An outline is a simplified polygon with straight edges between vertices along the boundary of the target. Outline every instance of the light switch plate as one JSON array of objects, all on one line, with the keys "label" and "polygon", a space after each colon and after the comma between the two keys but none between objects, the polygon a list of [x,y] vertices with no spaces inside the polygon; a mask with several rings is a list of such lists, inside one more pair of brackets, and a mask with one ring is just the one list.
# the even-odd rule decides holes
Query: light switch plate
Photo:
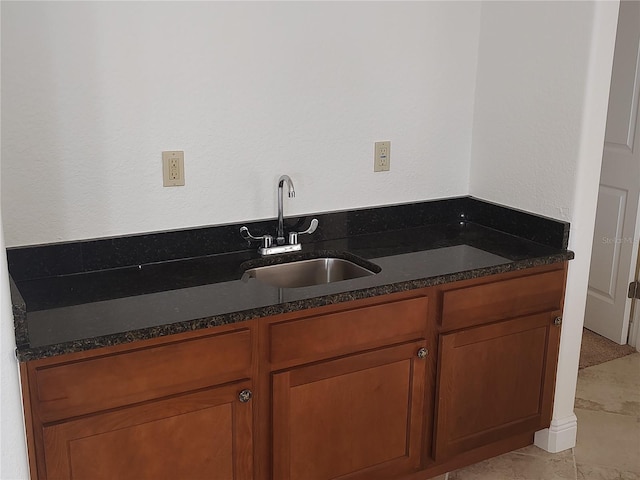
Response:
[{"label": "light switch plate", "polygon": [[374,157],[374,172],[386,171],[390,171],[390,141],[382,141],[380,142],[375,142]]},{"label": "light switch plate", "polygon": [[162,151],[163,175],[163,184],[165,187],[170,186],[185,186],[184,165],[184,151]]}]

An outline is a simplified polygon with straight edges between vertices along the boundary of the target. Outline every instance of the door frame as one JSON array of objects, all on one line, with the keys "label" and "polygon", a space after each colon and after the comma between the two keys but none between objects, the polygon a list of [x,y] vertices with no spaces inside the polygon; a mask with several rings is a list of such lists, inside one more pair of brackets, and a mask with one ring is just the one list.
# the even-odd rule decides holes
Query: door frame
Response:
[{"label": "door frame", "polygon": [[[631,310],[630,329],[627,343],[632,346],[638,351],[640,352],[640,300],[636,299],[632,301]],[[635,278],[637,282],[640,278],[640,228],[635,228],[637,229],[636,233],[634,237],[636,239],[637,247],[637,252],[636,271]],[[636,225],[638,227],[640,224],[640,207],[639,209],[638,217]]]}]

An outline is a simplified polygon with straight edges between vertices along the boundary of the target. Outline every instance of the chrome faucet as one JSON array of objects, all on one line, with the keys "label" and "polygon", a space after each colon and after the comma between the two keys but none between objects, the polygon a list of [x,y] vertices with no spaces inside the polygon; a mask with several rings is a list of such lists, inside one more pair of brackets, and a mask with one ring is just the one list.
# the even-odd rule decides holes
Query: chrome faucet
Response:
[{"label": "chrome faucet", "polygon": [[288,235],[288,245],[287,239],[284,235],[283,192],[285,181],[288,186],[288,196],[292,198],[295,197],[295,191],[293,183],[290,177],[286,175],[282,175],[278,181],[277,194],[278,192],[278,222],[275,240],[272,235],[267,234],[260,236],[253,236],[245,225],[240,228],[240,233],[243,238],[248,241],[258,241],[261,245],[257,251],[263,256],[300,251],[302,246],[298,239],[299,235],[314,233],[318,226],[318,220],[313,218],[308,229],[304,231],[298,232],[290,231]]},{"label": "chrome faucet", "polygon": [[295,189],[293,183],[291,179],[288,175],[282,175],[278,181],[278,223],[276,239],[276,245],[284,245],[286,240],[284,236],[283,209],[283,188],[285,181],[288,185],[288,195],[291,199],[295,197]]}]

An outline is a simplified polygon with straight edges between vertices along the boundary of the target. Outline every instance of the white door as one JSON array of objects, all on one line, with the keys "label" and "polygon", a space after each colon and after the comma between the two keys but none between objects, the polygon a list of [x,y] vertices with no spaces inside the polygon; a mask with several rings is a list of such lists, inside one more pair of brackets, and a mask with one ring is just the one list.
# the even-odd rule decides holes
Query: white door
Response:
[{"label": "white door", "polygon": [[620,5],[604,150],[595,226],[585,321],[585,327],[620,344],[627,344],[631,311],[631,300],[627,298],[629,284],[635,277],[640,231],[640,220],[638,213],[640,194],[640,122],[638,116],[640,89],[640,2],[636,0],[623,0]]}]

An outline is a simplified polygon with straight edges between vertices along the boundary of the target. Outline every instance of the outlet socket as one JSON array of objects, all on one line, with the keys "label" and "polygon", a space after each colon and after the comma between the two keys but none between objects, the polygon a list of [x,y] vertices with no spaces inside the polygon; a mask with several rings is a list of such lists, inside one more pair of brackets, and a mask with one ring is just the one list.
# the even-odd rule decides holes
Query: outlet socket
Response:
[{"label": "outlet socket", "polygon": [[163,177],[163,184],[165,187],[170,186],[185,186],[184,165],[184,151],[162,151]]},{"label": "outlet socket", "polygon": [[382,141],[380,142],[375,142],[374,155],[374,172],[389,171],[390,169],[390,141]]}]

